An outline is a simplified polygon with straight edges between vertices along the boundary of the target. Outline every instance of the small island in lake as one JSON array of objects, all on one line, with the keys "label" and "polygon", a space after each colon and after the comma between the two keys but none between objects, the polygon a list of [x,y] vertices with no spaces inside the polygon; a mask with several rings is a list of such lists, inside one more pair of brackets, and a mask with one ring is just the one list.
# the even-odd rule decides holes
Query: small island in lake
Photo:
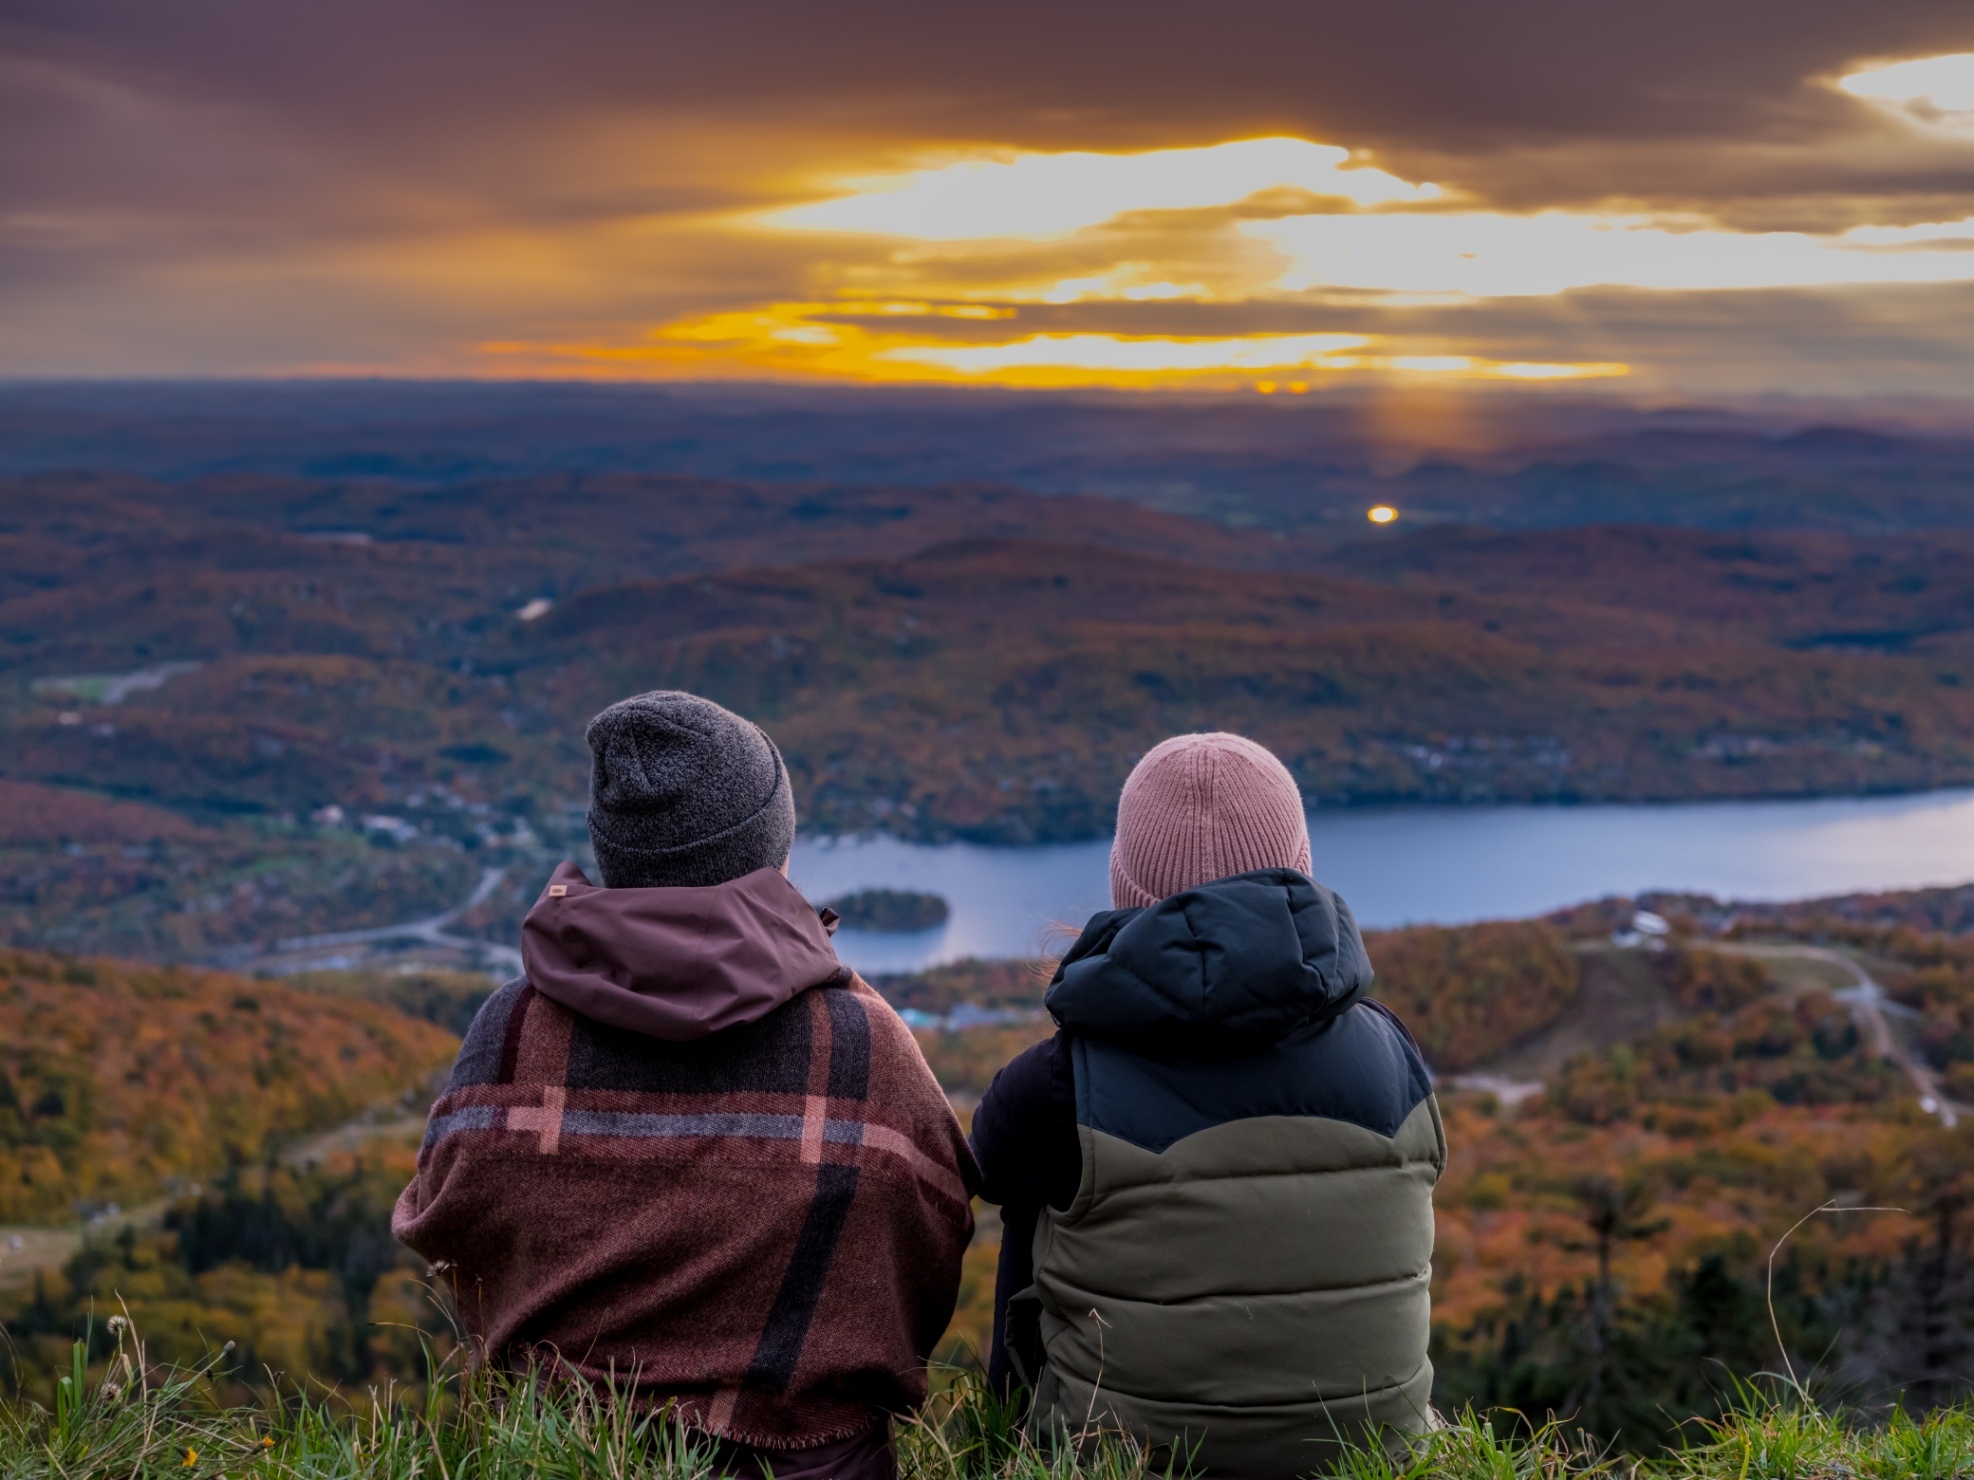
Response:
[{"label": "small island in lake", "polygon": [[930,929],[947,922],[950,912],[948,902],[939,895],[914,891],[875,888],[844,895],[827,901],[825,907],[836,912],[845,928],[879,933],[907,933]]}]

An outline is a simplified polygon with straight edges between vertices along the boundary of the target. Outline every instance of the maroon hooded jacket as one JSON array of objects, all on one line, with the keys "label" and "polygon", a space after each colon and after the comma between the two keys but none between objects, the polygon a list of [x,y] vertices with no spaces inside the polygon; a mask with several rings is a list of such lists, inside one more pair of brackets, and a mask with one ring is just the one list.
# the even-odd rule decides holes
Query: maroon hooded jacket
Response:
[{"label": "maroon hooded jacket", "polygon": [[603,889],[565,862],[523,925],[526,976],[498,990],[471,1025],[447,1090],[432,1110],[415,1180],[398,1199],[392,1231],[449,1274],[463,1321],[490,1359],[515,1368],[552,1359],[654,1401],[677,1400],[688,1422],[739,1444],[775,1450],[814,1449],[863,1434],[886,1412],[914,1408],[926,1395],[925,1361],[954,1307],[977,1173],[958,1124],[908,1029],[875,992],[837,961],[823,926],[796,889],[772,868],[711,888]]}]

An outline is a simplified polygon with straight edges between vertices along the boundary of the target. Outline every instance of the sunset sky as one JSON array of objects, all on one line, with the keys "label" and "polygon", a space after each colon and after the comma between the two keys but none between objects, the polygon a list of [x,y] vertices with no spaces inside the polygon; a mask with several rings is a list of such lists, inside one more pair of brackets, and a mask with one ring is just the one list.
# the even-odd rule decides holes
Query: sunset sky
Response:
[{"label": "sunset sky", "polygon": [[1560,383],[1652,393],[1974,396],[1974,5],[1883,0],[1666,0],[1613,6],[1539,0],[1177,4],[620,3],[616,0],[262,0],[13,0],[0,15],[0,376],[344,375],[709,378],[1206,387],[1298,395],[1371,380]]}]

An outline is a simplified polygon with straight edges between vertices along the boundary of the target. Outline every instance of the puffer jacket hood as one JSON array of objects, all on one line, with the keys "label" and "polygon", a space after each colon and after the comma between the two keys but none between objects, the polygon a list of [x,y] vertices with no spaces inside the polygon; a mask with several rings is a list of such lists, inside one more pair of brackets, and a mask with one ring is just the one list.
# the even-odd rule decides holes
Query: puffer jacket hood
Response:
[{"label": "puffer jacket hood", "polygon": [[1281,1040],[1299,1029],[1333,1018],[1364,997],[1374,976],[1360,933],[1345,901],[1301,872],[1286,868],[1261,870],[1216,880],[1142,908],[1107,911],[1094,916],[1058,967],[1044,1001],[1059,1026],[1150,1052],[1238,1052]]},{"label": "puffer jacket hood", "polygon": [[609,889],[592,885],[574,864],[563,862],[524,921],[522,950],[527,979],[538,991],[591,1020],[670,1041],[688,1041],[761,1018],[809,987],[849,980],[820,917],[778,868],[765,868],[716,886]]}]

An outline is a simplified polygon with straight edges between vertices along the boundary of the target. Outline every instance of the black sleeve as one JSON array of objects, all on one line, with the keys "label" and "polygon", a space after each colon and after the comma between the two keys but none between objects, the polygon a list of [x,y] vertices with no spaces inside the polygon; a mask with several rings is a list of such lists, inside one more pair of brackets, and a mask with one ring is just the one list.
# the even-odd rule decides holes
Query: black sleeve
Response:
[{"label": "black sleeve", "polygon": [[996,1282],[993,1345],[989,1367],[989,1381],[998,1391],[1011,1391],[1017,1376],[1007,1350],[1011,1339],[1031,1377],[1039,1371],[1041,1360],[1039,1329],[1031,1311],[1019,1323],[1022,1329],[1009,1331],[1009,1298],[1033,1282],[1032,1243],[1040,1211],[1045,1204],[1064,1210],[1073,1201],[1081,1179],[1081,1152],[1077,1136],[1072,1059],[1065,1035],[1058,1035],[1021,1053],[998,1073],[974,1113],[971,1143],[983,1174],[982,1200],[1001,1205],[1003,1231]]},{"label": "black sleeve", "polygon": [[1073,1199],[1081,1177],[1081,1154],[1077,1138],[1071,1057],[1063,1033],[1025,1050],[998,1072],[975,1110],[970,1141],[983,1176],[982,1200],[1007,1206],[1050,1204],[1064,1210]]}]

